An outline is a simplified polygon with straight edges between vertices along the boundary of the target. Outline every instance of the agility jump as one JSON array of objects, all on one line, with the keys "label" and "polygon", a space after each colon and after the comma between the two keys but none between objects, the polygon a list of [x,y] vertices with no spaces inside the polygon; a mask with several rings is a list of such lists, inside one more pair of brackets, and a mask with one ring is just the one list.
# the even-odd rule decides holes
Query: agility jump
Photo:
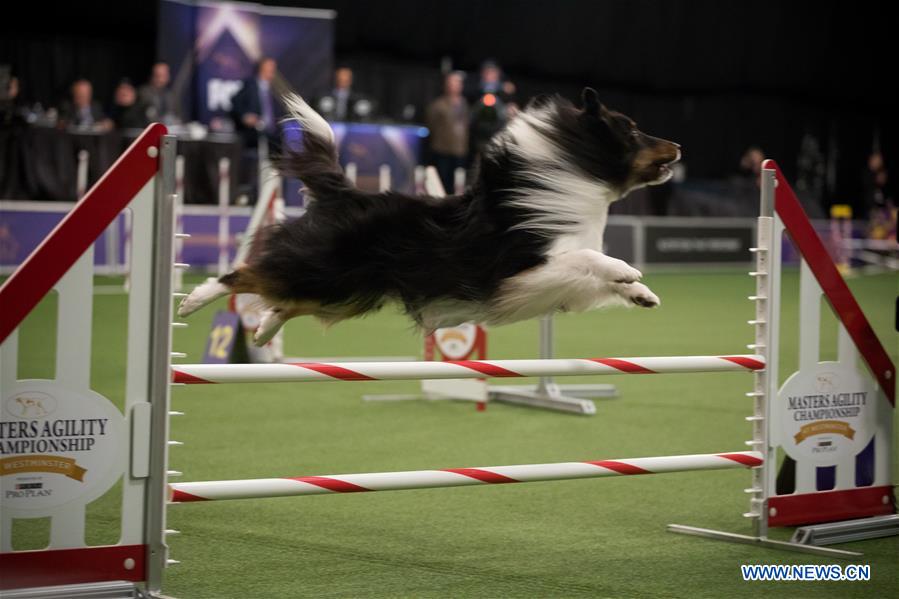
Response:
[{"label": "agility jump", "polygon": [[[58,596],[70,596],[88,583],[122,584],[154,595],[162,592],[164,568],[177,562],[168,555],[166,505],[207,500],[507,483],[725,468],[750,468],[752,481],[748,489],[751,536],[672,524],[671,531],[836,557],[855,557],[859,553],[768,539],[768,527],[877,517],[893,513],[894,496],[890,477],[893,410],[896,370],[814,232],[788,184],[772,160],[764,163],[755,268],[749,273],[755,280],[752,354],[575,360],[471,361],[464,364],[402,364],[306,363],[298,365],[252,365],[250,372],[233,365],[206,371],[206,365],[172,365],[171,334],[173,265],[174,141],[159,124],[149,128],[0,289],[4,318],[0,325],[3,401],[38,392],[58,398],[58,409],[85,416],[102,412],[116,433],[101,454],[78,459],[112,458],[91,468],[90,488],[65,497],[65,504],[41,506],[3,497],[0,585],[5,589],[64,584]],[[750,450],[697,455],[416,471],[183,483],[170,481],[168,446],[179,443],[169,437],[170,391],[175,384],[272,380],[365,380],[395,378],[619,374],[629,372],[751,372]],[[91,244],[125,207],[134,211],[125,414],[89,387],[91,301]],[[800,316],[800,369],[781,388],[777,371],[780,327],[781,241],[788,231],[804,258],[799,294],[804,305],[820,305],[819,297],[826,297],[840,320],[838,362],[819,362],[819,314],[814,309]],[[16,373],[19,324],[53,287],[60,291],[61,318],[58,327],[56,379],[45,381],[20,381]],[[784,432],[785,398],[823,380],[836,392],[867,393],[866,407],[850,423],[854,437],[840,437],[841,424],[813,422],[811,428]],[[86,546],[84,507],[118,481],[124,481],[121,542],[113,545]],[[30,551],[14,550],[8,535],[13,518],[50,517],[51,547]],[[795,491],[778,495],[776,451],[782,449],[796,462]],[[801,440],[823,436],[836,448],[827,461],[808,458]],[[47,485],[59,485],[61,498],[68,476],[48,473]],[[16,483],[18,474],[4,472],[3,485]]]},{"label": "agility jump", "polygon": [[[758,353],[749,355],[525,360],[472,360],[414,363],[367,363],[307,362],[273,365],[176,365],[172,371],[173,384],[203,384],[275,382],[352,381],[502,377],[715,372],[755,372],[753,389],[745,394],[753,401],[753,413],[745,419],[752,424],[753,437],[745,443],[755,451],[606,461],[588,464],[617,464],[621,467],[586,468],[587,462],[404,472],[314,476],[236,481],[215,481],[169,484],[172,503],[224,499],[255,498],[551,480],[728,467],[750,467],[753,482],[747,490],[751,507],[744,515],[753,523],[753,536],[678,525],[669,525],[669,531],[837,557],[851,557],[857,553],[767,539],[767,526],[797,524],[797,505],[808,522],[892,513],[892,487],[872,484],[889,480],[890,416],[895,370],[841,278],[832,276],[835,269],[774,162],[767,160],[762,185],[754,269],[748,273],[756,281],[756,292],[747,298],[757,307],[755,317],[748,322],[755,330],[755,340],[746,347]],[[851,508],[828,507],[828,494],[814,487],[806,496],[776,497],[774,481],[777,472],[771,440],[770,419],[773,398],[778,396],[777,362],[779,355],[781,248],[785,220],[823,285],[818,290],[833,302],[840,321],[840,362],[855,363],[850,334],[880,385],[877,411],[868,417],[876,432],[877,474],[867,488],[840,491],[831,499],[842,504],[849,493]],[[804,366],[817,362],[818,336],[811,334],[807,321],[802,340]],[[803,300],[813,295],[811,271],[803,265]],[[840,471],[845,486],[851,460],[847,455]],[[811,311],[817,324],[817,311]]]}]

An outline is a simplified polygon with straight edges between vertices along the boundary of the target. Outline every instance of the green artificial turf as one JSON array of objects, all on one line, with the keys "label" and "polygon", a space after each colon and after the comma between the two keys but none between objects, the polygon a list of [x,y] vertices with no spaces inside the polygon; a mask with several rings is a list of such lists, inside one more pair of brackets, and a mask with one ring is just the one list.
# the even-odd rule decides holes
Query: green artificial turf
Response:
[{"label": "green artificial turf", "polygon": [[[741,581],[740,563],[849,563],[666,533],[665,524],[680,523],[747,533],[747,471],[731,470],[578,481],[175,505],[169,510],[169,526],[183,533],[171,539],[171,557],[182,562],[166,571],[165,593],[181,598],[372,597],[742,597],[758,596],[809,597],[899,597],[899,537],[848,544],[844,548],[866,552],[857,562],[872,565],[871,582],[767,583]],[[599,400],[595,417],[582,417],[492,403],[484,413],[463,402],[361,402],[362,393],[415,393],[416,382],[213,385],[174,388],[173,408],[187,414],[173,421],[171,437],[186,444],[171,450],[171,468],[185,472],[184,480],[232,479],[601,459],[743,450],[749,435],[749,374],[721,373],[607,377],[621,390],[619,399]],[[743,273],[695,271],[649,274],[645,280],[662,299],[661,309],[607,311],[557,317],[557,357],[749,353],[752,280]],[[325,331],[311,319],[292,321],[286,327],[286,354],[307,356],[418,354],[421,342],[402,316],[386,312]],[[95,298],[93,384],[97,391],[120,401],[122,390],[125,296],[100,295]],[[895,361],[899,342],[892,320],[898,285],[894,275],[853,278],[849,283]],[[30,316],[23,329],[20,376],[52,376],[52,297]],[[538,323],[527,322],[490,331],[489,350],[493,358],[523,358],[536,356]],[[782,378],[793,371],[796,361],[797,274],[787,273],[784,283]],[[89,507],[90,542],[115,542],[118,494],[111,492]],[[175,331],[174,350],[188,352],[188,362],[200,360],[213,308],[192,316],[189,329]],[[16,521],[15,540],[19,546],[39,547],[46,539],[47,521]],[[821,358],[835,357],[835,321],[826,315]],[[771,536],[787,539],[792,530],[777,530]],[[581,378],[563,382],[598,382]]]}]

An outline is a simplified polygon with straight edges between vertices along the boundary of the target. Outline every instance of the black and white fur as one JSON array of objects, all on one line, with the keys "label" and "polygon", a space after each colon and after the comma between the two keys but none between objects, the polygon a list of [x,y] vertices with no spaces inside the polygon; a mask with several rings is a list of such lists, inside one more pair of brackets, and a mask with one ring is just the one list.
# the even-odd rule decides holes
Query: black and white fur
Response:
[{"label": "black and white fur", "polygon": [[265,344],[289,318],[311,314],[327,324],[376,311],[389,301],[398,302],[415,322],[427,330],[473,321],[496,326],[561,311],[579,312],[613,304],[656,307],[660,299],[641,281],[640,271],[601,252],[609,205],[634,189],[667,181],[673,175],[670,166],[680,158],[679,145],[641,133],[630,118],[604,108],[593,89],[584,89],[582,110],[560,97],[537,97],[489,142],[478,162],[471,186],[463,194],[444,198],[358,191],[346,178],[338,163],[333,131],[324,119],[295,94],[284,98],[287,106],[304,131],[302,151],[287,151],[280,164],[283,174],[300,178],[313,199],[303,217],[264,230],[256,240],[248,262],[230,273],[200,285],[181,303],[178,313],[184,317],[217,298],[236,292],[259,294],[269,307],[256,334],[256,344]]}]

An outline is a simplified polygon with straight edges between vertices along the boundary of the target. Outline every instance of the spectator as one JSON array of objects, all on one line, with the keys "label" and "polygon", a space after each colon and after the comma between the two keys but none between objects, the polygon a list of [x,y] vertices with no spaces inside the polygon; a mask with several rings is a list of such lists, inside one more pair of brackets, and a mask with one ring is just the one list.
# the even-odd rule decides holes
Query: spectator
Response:
[{"label": "spectator", "polygon": [[[0,69],[0,126],[12,124],[15,120],[20,119],[19,112],[21,108],[20,85],[18,78],[14,76],[3,77],[4,71]],[[9,71],[6,71],[7,76]]]},{"label": "spectator", "polygon": [[93,90],[92,85],[87,79],[79,79],[72,84],[70,92],[71,98],[63,102],[60,109],[60,125],[64,127],[72,127],[80,129],[89,129],[97,131],[107,131],[112,129],[113,125],[112,121],[106,117],[99,102],[93,99]]},{"label": "spectator", "polygon": [[868,236],[872,239],[896,239],[896,207],[889,195],[887,187],[888,183],[888,173],[882,153],[877,150],[868,156],[867,166],[863,175],[863,185],[864,189],[862,218],[868,218]]},{"label": "spectator", "polygon": [[869,155],[866,168],[863,176],[864,198],[864,204],[863,208],[867,212],[873,209],[884,206],[886,202],[886,195],[887,173],[883,156],[878,150]]},{"label": "spectator", "polygon": [[170,70],[168,65],[162,61],[153,65],[149,81],[140,88],[138,93],[139,103],[143,110],[146,122],[153,122],[176,123],[180,120],[177,115],[177,109],[173,91],[169,88],[170,78]]},{"label": "spectator", "polygon": [[113,104],[110,110],[110,117],[113,121],[116,127],[120,129],[136,129],[141,128],[148,124],[148,120],[144,116],[144,112],[141,105],[137,101],[137,94],[135,89],[128,79],[123,79],[117,86],[114,93]]},{"label": "spectator", "polygon": [[326,119],[336,121],[360,121],[370,119],[374,112],[374,104],[368,97],[353,91],[353,72],[349,67],[343,66],[335,70],[334,77],[334,86],[331,94],[320,98],[316,104],[319,111]]},{"label": "spectator", "polygon": [[470,155],[474,156],[478,154],[489,139],[505,125],[517,112],[517,106],[514,101],[514,96],[516,89],[514,83],[503,78],[502,72],[498,64],[492,61],[487,61],[482,64],[479,79],[467,88],[466,94],[471,106]]},{"label": "spectator", "polygon": [[467,101],[462,94],[464,81],[462,73],[454,72],[446,75],[444,82],[444,93],[428,106],[426,118],[430,131],[433,162],[439,174],[445,190],[449,194],[454,193],[454,174],[456,169],[464,167],[468,149],[469,110]]},{"label": "spectator", "polygon": [[245,147],[258,147],[258,134],[265,134],[271,146],[279,143],[278,129],[278,118],[282,111],[278,105],[272,85],[277,72],[277,63],[273,58],[265,57],[258,62],[254,77],[245,80],[241,89],[232,99],[232,114],[237,130],[244,140]]},{"label": "spectator", "polygon": [[505,104],[514,103],[516,90],[515,84],[504,77],[503,73],[498,63],[492,60],[488,60],[482,63],[478,80],[471,83],[466,90],[466,96],[471,104],[478,101],[486,94],[493,94],[501,102]]},{"label": "spectator", "polygon": [[827,189],[827,174],[828,170],[827,161],[817,137],[810,133],[806,132],[801,139],[797,159],[794,189],[800,202],[810,218],[824,218],[827,208],[825,197]]},{"label": "spectator", "polygon": [[761,170],[762,164],[766,157],[762,149],[757,146],[750,146],[745,151],[741,158],[739,165],[738,179],[744,184],[752,185],[757,189],[760,185]]}]

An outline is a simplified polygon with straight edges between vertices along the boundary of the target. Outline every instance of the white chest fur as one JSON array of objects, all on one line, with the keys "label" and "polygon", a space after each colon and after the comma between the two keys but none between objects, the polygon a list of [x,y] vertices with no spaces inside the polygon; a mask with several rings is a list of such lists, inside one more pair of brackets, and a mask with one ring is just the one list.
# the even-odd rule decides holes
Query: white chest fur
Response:
[{"label": "white chest fur", "polygon": [[590,249],[603,252],[604,231],[607,223],[607,205],[602,213],[593,215],[577,225],[573,226],[571,232],[560,233],[550,247],[549,254],[554,256],[562,253],[584,249]]},{"label": "white chest fur", "polygon": [[531,216],[516,227],[538,231],[553,238],[549,254],[554,255],[584,249],[602,251],[604,229],[606,225],[609,205],[620,196],[603,182],[591,177],[578,168],[561,147],[552,141],[554,133],[549,112],[538,110],[518,116],[501,137],[507,149],[527,162],[521,173],[537,185],[513,191],[512,203],[530,212]]}]

